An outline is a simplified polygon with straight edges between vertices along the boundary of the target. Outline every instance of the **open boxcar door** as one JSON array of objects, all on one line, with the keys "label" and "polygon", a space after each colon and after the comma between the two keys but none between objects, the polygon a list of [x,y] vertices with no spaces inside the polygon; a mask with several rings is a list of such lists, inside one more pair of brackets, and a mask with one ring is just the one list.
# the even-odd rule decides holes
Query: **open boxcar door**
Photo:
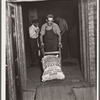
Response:
[{"label": "open boxcar door", "polygon": [[[7,17],[6,24],[7,27],[5,28],[7,29],[6,34],[7,42],[6,40],[7,50],[6,48],[7,54],[7,65],[8,81],[11,77],[11,80],[15,85],[16,81],[20,83],[21,89],[24,89],[26,85],[26,81],[27,77],[26,72],[26,60],[25,56],[24,41],[23,27],[22,14],[22,9],[20,4],[14,3],[8,3],[7,1],[6,6],[6,10],[7,8],[6,13]],[[16,80],[15,81],[15,82],[12,81]]]}]

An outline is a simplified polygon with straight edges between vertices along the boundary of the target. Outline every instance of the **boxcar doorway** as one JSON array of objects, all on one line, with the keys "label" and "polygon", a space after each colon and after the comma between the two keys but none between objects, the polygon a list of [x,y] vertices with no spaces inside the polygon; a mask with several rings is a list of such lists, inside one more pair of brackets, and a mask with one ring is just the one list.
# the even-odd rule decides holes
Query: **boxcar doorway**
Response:
[{"label": "boxcar doorway", "polygon": [[[71,1],[67,0],[69,1],[50,1],[34,2],[22,3],[23,21],[24,33],[25,43],[26,59],[27,69],[28,83],[31,85],[26,85],[31,88],[35,88],[35,87],[41,80],[42,70],[41,61],[41,57],[39,56],[40,57],[40,61],[39,65],[32,65],[31,58],[30,48],[29,41],[29,28],[30,24],[33,19],[38,19],[39,21],[39,26],[41,30],[42,23],[43,24],[47,21],[45,21],[47,14],[52,14],[56,17],[60,16],[62,18],[66,20],[69,29],[67,35],[68,33],[69,38],[68,43],[69,45],[67,46],[66,43],[66,37],[64,37],[65,41],[65,42],[64,46],[66,47],[64,51],[64,56],[62,57],[63,59],[63,64],[62,62],[64,72],[67,78],[66,78],[67,80],[66,81],[76,80],[77,81],[84,80],[81,73],[80,68],[80,50],[79,29],[79,21],[78,6],[78,2],[77,0]],[[66,51],[67,48],[69,49],[69,54]],[[71,56],[69,58],[68,54],[69,55]],[[73,76],[72,74],[73,72]]]}]

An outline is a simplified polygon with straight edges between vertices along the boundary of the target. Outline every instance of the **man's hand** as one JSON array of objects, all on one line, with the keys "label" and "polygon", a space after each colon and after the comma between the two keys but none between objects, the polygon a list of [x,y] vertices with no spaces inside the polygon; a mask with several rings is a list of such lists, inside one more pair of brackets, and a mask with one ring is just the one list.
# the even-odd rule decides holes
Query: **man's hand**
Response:
[{"label": "man's hand", "polygon": [[41,48],[44,48],[44,43],[41,43]]},{"label": "man's hand", "polygon": [[44,43],[41,43],[41,48],[43,56],[44,56]]},{"label": "man's hand", "polygon": [[39,31],[39,27],[36,31],[36,33],[39,33],[40,29]]},{"label": "man's hand", "polygon": [[62,43],[60,41],[59,46],[61,49],[62,47]]}]

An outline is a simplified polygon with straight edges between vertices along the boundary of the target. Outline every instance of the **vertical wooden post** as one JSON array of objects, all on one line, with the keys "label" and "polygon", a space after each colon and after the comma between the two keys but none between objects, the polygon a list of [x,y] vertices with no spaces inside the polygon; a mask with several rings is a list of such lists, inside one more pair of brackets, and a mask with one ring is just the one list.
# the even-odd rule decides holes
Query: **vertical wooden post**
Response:
[{"label": "vertical wooden post", "polygon": [[10,18],[11,20],[10,15],[11,17],[10,12],[10,7],[7,3],[7,7],[6,20],[6,54],[7,54],[6,58],[7,64],[6,70],[7,78],[8,86],[8,90],[9,94],[8,92],[9,98],[9,100],[16,100],[16,93],[15,80],[14,65],[13,60],[13,56],[12,41],[12,36],[11,32],[12,34],[11,29],[12,29],[11,25],[11,21]]},{"label": "vertical wooden post", "polygon": [[83,44],[82,39],[83,41],[82,36],[82,1],[80,0],[78,0],[78,4],[79,14],[79,24],[80,28],[79,26],[79,31],[80,35],[79,33],[80,37],[80,57],[81,69],[82,75],[84,75],[84,68],[83,55]]},{"label": "vertical wooden post", "polygon": [[86,1],[85,0],[81,0],[80,2],[79,0],[79,8],[80,6],[79,10],[80,8],[79,12],[80,16],[79,14],[79,21],[80,23],[79,22],[80,26],[80,45],[81,59],[81,67],[85,80],[89,79],[88,78],[87,67],[87,42],[86,29]]},{"label": "vertical wooden post", "polygon": [[17,26],[17,37],[18,51],[18,59],[19,73],[19,77],[20,75],[22,89],[24,89],[26,86],[26,81],[27,77],[26,70],[26,64],[25,51],[24,40],[23,27],[22,13],[22,11],[21,4],[20,6],[18,3],[16,12],[16,16],[17,24],[16,22]]}]

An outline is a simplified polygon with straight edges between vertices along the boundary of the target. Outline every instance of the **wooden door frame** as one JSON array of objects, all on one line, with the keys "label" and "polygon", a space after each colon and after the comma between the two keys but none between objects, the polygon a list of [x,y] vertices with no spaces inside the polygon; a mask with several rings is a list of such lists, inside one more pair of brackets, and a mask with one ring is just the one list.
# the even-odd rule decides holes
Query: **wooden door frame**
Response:
[{"label": "wooden door frame", "polygon": [[95,28],[96,21],[95,23],[96,14],[94,10],[96,7],[96,0],[79,0],[79,23],[80,29],[79,27],[80,31],[80,49],[81,61],[81,65],[82,73],[86,81],[87,81],[91,84],[89,85],[96,85],[96,36],[97,36],[94,30],[95,30],[96,26]]},{"label": "wooden door frame", "polygon": [[88,67],[87,62],[87,55],[86,57],[87,53],[86,55],[87,51],[86,48],[87,50],[86,43],[87,45],[86,32],[86,24],[87,26],[86,22],[87,18],[86,20],[86,6],[84,2],[82,1],[84,0],[79,0],[78,4],[79,10],[79,27],[80,31],[79,29],[80,35],[80,51],[81,65],[81,71],[86,81],[87,79],[88,74],[87,71],[87,65]]},{"label": "wooden door frame", "polygon": [[11,44],[12,44],[12,34],[9,33],[13,33],[11,31],[12,28],[11,27],[10,12],[10,6],[14,6],[12,5],[6,5],[7,9],[6,16],[6,25],[7,23],[6,28],[6,34],[7,32],[6,37],[6,41],[7,39],[6,44],[6,58],[7,62],[5,63],[7,63],[6,72],[7,77],[6,81],[8,84],[7,83],[8,87],[8,90],[9,100],[16,100],[17,99],[16,94],[16,86],[15,83],[16,85],[15,80],[14,69],[14,65],[13,61],[14,63],[13,59],[14,61],[13,56],[13,49],[11,48],[13,48]]},{"label": "wooden door frame", "polygon": [[16,14],[17,18],[16,17],[17,22],[16,25],[17,23],[17,34],[18,32],[17,37],[18,51],[18,60],[19,64],[18,62],[19,66],[19,73],[20,71],[19,76],[21,80],[21,85],[22,89],[26,88],[27,75],[26,68],[26,61],[25,52],[24,39],[23,26],[22,22],[23,24],[22,14],[22,8],[20,4],[17,4],[17,12],[16,10],[17,14],[16,12],[17,16]]},{"label": "wooden door frame", "polygon": [[[21,89],[24,89],[26,86],[26,81],[27,77],[26,70],[26,62],[24,44],[24,37],[23,30],[23,26],[22,21],[23,23],[22,19],[22,15],[21,17],[22,12],[21,5],[19,5],[15,3],[10,3],[8,2],[6,3],[9,8],[10,4],[13,8],[13,5],[15,5],[15,13],[16,19],[15,20],[16,34],[16,38],[17,52],[17,56],[16,60],[18,63],[18,76],[17,76],[20,81],[21,87]],[[10,23],[11,22],[9,16],[7,16],[7,20],[8,18],[7,22],[9,22],[7,25],[8,28]],[[10,34],[10,31],[7,31],[7,35]],[[9,11],[7,10],[8,15],[9,13]],[[11,43],[10,45],[12,45]]]}]

